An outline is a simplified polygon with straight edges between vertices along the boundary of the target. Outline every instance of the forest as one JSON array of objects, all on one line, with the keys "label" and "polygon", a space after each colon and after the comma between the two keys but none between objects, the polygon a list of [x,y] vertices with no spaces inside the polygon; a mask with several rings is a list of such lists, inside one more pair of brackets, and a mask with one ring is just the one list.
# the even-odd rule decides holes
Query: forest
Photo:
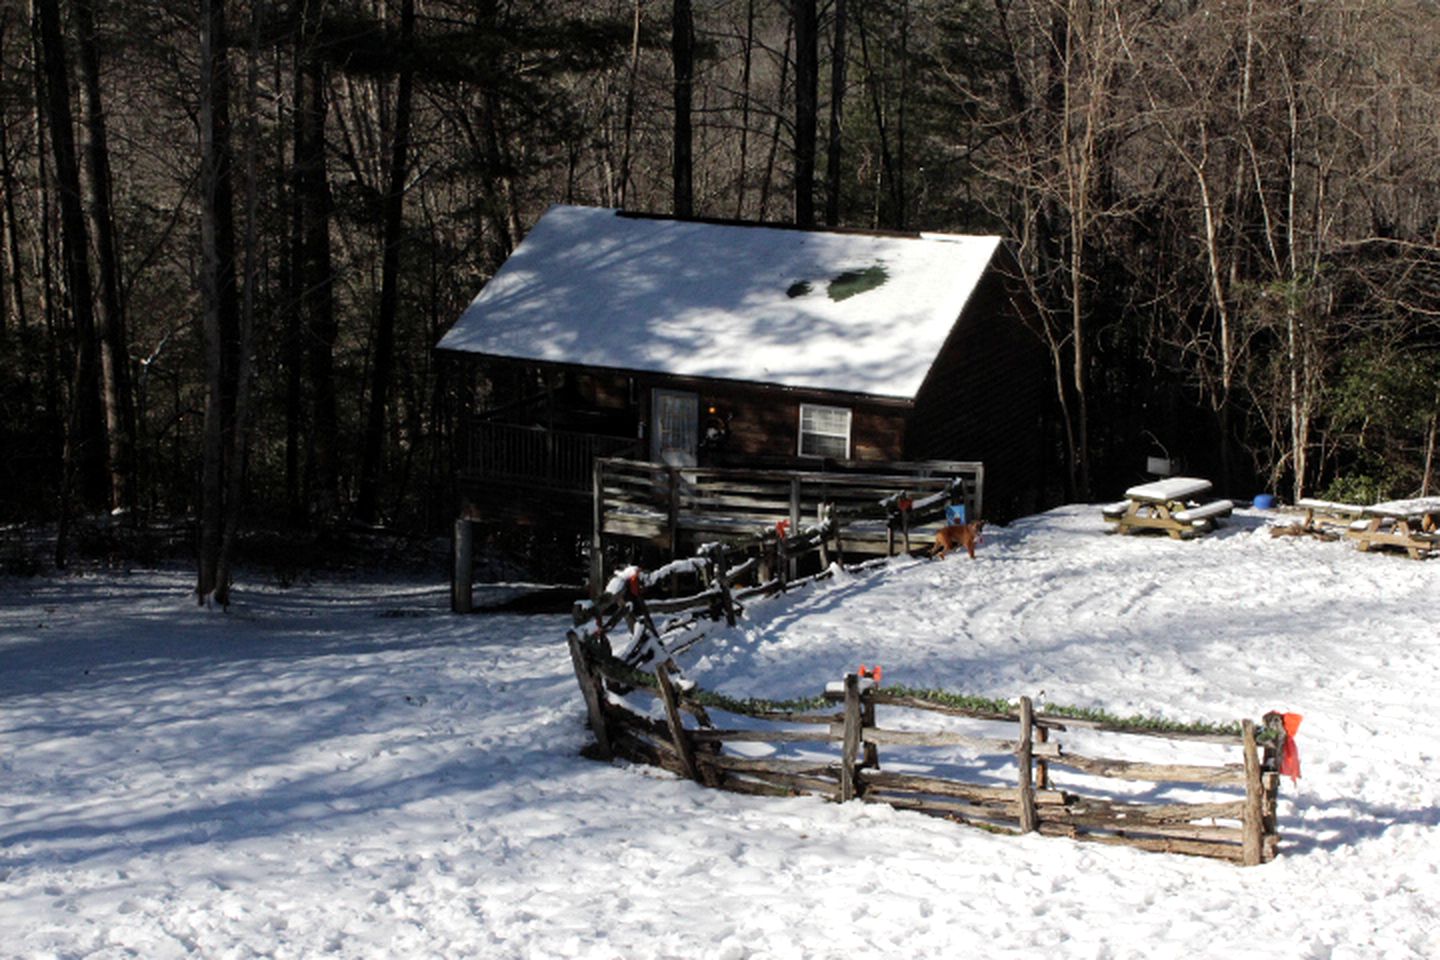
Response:
[{"label": "forest", "polygon": [[177,530],[197,564],[197,596],[225,601],[239,544],[261,529],[294,543],[360,528],[435,534],[453,520],[453,454],[467,397],[485,386],[437,361],[432,346],[550,203],[582,203],[664,214],[890,230],[1001,234],[1012,246],[1050,364],[1056,499],[1111,498],[1150,454],[1163,453],[1230,493],[1370,499],[1433,493],[1440,375],[1440,7],[1431,0],[393,0],[0,0],[0,533],[48,530],[57,567],[73,552],[78,520]]}]

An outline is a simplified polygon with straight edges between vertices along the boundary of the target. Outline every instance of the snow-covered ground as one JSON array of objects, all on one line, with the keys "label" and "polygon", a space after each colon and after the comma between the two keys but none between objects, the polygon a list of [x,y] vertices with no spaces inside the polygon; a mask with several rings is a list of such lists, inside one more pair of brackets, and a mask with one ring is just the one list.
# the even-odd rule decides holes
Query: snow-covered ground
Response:
[{"label": "snow-covered ground", "polygon": [[581,760],[583,710],[562,641],[565,616],[448,615],[444,585],[361,581],[282,589],[246,583],[228,615],[190,606],[187,573],[153,572],[0,582],[0,955],[19,957],[951,957],[979,950],[993,957],[1440,957],[1440,751],[1430,725],[1440,688],[1440,563],[1358,553],[1344,544],[1266,536],[1261,513],[1242,511],[1216,534],[1193,542],[1106,535],[1096,507],[1068,507],[988,532],[977,559],[903,560],[751,605],[747,623],[712,636],[690,673],[708,688],[774,696],[806,695],[860,663],[883,663],[886,681],[1005,698],[1045,691],[1049,701],[1223,723],[1274,708],[1301,712],[1302,779],[1281,789],[1282,856],[1259,868],[1032,836],[1005,837],[879,806],[754,798],[707,790],[653,770]]}]

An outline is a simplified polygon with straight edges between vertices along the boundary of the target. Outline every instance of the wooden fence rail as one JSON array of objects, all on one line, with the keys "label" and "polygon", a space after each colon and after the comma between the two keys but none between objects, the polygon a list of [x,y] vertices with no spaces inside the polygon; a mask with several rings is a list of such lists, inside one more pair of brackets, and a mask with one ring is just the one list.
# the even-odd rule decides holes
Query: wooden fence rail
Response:
[{"label": "wooden fence rail", "polygon": [[[699,691],[676,678],[671,664],[657,663],[653,685],[637,683],[637,673],[573,630],[568,641],[596,740],[593,755],[655,765],[708,786],[749,794],[778,796],[815,795],[831,800],[882,803],[1004,832],[1039,834],[1222,859],[1248,865],[1272,860],[1277,848],[1278,739],[1259,743],[1254,723],[1244,720],[1240,736],[1226,738],[1239,755],[1238,762],[1207,766],[1073,756],[1053,734],[1067,729],[1062,721],[1035,714],[1029,698],[1020,698],[1015,713],[1005,717],[907,697],[899,707],[870,679],[851,674],[825,689],[826,708],[738,717],[750,727],[717,727]],[[918,748],[961,747],[967,764],[981,763],[978,779],[881,769],[880,748],[903,749],[903,766],[910,770],[925,765]],[[877,707],[884,704],[887,718],[927,711],[1008,728],[994,736],[977,736],[946,729],[888,729],[877,724]],[[1200,801],[1155,802],[1126,799],[1124,788],[1104,790],[1106,779],[1152,784],[1143,794],[1151,798],[1172,784],[1203,784],[1209,797]],[[1128,731],[1109,734],[1121,741],[1172,737],[1164,732]],[[661,700],[663,721],[633,704],[636,696]],[[753,756],[756,743],[770,744],[774,756]],[[1058,770],[1073,770],[1085,775],[1069,783]],[[1009,784],[998,783],[998,772],[1013,767]],[[725,747],[742,744],[747,755],[726,752]]]},{"label": "wooden fence rail", "polygon": [[[593,754],[656,765],[708,786],[761,795],[815,794],[839,801],[878,802],[999,830],[1065,837],[1258,864],[1274,858],[1277,842],[1278,758],[1286,736],[1278,715],[1267,715],[1262,733],[1247,719],[1235,733],[1183,728],[1152,730],[1109,720],[1045,715],[1022,696],[1016,706],[968,706],[923,692],[881,687],[876,680],[849,674],[801,709],[708,697],[681,677],[675,658],[703,640],[709,623],[736,623],[746,599],[787,589],[829,575],[829,563],[807,578],[790,578],[791,560],[814,553],[836,557],[839,522],[833,512],[822,511],[822,520],[793,534],[783,527],[764,529],[745,542],[707,544],[699,554],[647,572],[631,566],[616,572],[596,599],[577,603],[567,641],[595,740]],[[1159,762],[1132,758],[1138,744],[1158,739],[1206,744],[1238,752],[1234,762],[1215,764]],[[969,777],[915,772],[934,748],[965,756]],[[1203,799],[1136,802],[1137,783],[1150,798],[1178,789]],[[907,504],[917,517],[944,508],[947,498],[936,494],[928,504]],[[880,749],[899,754],[906,771],[880,769]],[[659,699],[659,712],[636,707],[635,698]],[[992,771],[1014,767],[1013,780],[1001,785]],[[1108,756],[1091,755],[1100,740],[1112,743]],[[772,756],[754,757],[755,744],[769,744]],[[1057,738],[1063,732],[1080,749],[1072,751]],[[611,637],[623,637],[627,645],[616,654]],[[718,726],[710,711],[726,715]]]}]

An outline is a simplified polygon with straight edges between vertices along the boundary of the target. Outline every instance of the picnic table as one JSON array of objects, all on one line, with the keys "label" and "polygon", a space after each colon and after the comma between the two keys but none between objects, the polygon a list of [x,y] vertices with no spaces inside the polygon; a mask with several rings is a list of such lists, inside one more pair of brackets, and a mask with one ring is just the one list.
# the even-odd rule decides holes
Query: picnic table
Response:
[{"label": "picnic table", "polygon": [[1120,534],[1143,530],[1156,530],[1164,532],[1174,539],[1183,539],[1209,532],[1219,518],[1230,515],[1234,507],[1230,500],[1217,500],[1202,504],[1194,500],[1211,489],[1211,481],[1190,477],[1172,477],[1131,487],[1125,491],[1126,499],[1103,507],[1102,514],[1107,521],[1115,523]]},{"label": "picnic table", "polygon": [[1352,521],[1345,535],[1356,542],[1357,548],[1363,552],[1375,547],[1395,547],[1405,550],[1412,559],[1423,559],[1434,551],[1440,550],[1440,496],[1377,503],[1363,508],[1362,516]]}]

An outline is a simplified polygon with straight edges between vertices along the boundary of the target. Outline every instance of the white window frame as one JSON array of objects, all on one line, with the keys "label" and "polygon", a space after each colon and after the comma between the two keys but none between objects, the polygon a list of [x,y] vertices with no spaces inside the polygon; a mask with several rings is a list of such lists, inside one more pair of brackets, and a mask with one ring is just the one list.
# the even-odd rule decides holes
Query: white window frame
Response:
[{"label": "white window frame", "polygon": [[[833,459],[849,459],[851,454],[851,438],[853,426],[853,413],[852,408],[802,403],[799,410],[798,437],[797,452],[799,456],[806,457],[824,458],[831,455],[823,453],[806,452],[806,437],[815,437],[831,439],[840,438],[844,443],[844,454]],[[816,429],[817,425],[814,421],[816,413],[825,416],[842,415],[844,420],[843,434],[835,429]]]}]

